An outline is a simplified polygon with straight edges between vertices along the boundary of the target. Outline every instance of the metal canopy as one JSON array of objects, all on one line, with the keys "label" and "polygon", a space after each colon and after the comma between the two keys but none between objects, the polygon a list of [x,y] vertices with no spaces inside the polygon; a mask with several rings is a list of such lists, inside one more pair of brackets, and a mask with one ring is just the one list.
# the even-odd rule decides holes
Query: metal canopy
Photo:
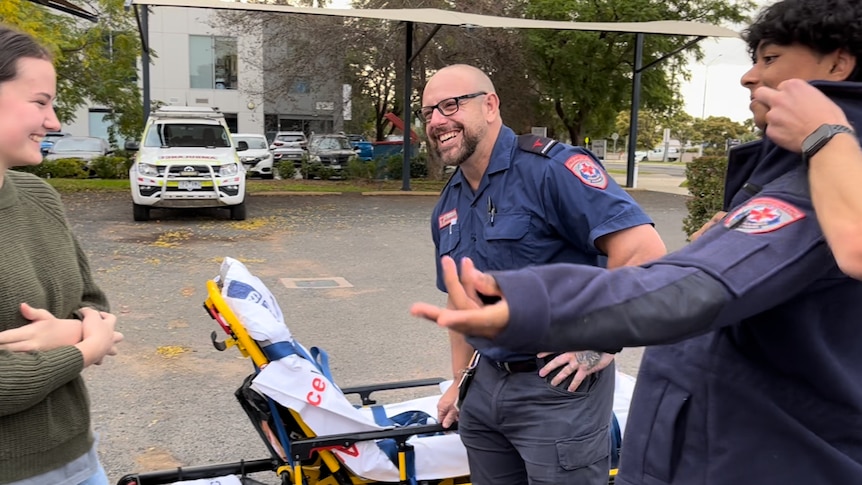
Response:
[{"label": "metal canopy", "polygon": [[[571,22],[501,17],[435,9],[337,9],[289,6],[226,0],[125,0],[135,5],[201,8],[344,17],[381,19],[405,23],[405,53],[404,126],[411,127],[412,61],[419,52],[414,51],[412,41],[413,23],[433,24],[437,26],[420,47],[419,51],[425,46],[441,25],[468,27],[568,30],[635,33],[635,49],[632,102],[627,160],[627,187],[635,187],[635,153],[641,78],[642,72],[669,57],[698,43],[707,37],[738,38],[739,34],[733,30],[710,24],[686,21],[663,21],[610,23],[606,22]],[[680,48],[643,67],[642,51],[645,34],[687,36],[696,38]],[[409,191],[410,157],[411,143],[403,143],[403,181],[402,190]],[[148,56],[144,57],[144,109],[148,112]],[[146,27],[147,8],[143,8],[141,36],[144,46],[148,35]]]},{"label": "metal canopy", "polygon": [[98,16],[73,4],[67,0],[29,0],[33,3],[39,4],[90,21],[94,23],[98,21]]},{"label": "metal canopy", "polygon": [[603,22],[570,22],[501,17],[466,13],[436,9],[339,9],[300,7],[255,3],[246,3],[216,0],[132,0],[132,4],[160,6],[189,7],[231,10],[259,11],[277,13],[284,13],[379,19],[395,21],[455,26],[522,29],[527,28],[565,30],[605,31],[652,34],[718,37],[738,37],[738,33],[729,29],[709,24],[683,21],[662,21],[611,23]]}]

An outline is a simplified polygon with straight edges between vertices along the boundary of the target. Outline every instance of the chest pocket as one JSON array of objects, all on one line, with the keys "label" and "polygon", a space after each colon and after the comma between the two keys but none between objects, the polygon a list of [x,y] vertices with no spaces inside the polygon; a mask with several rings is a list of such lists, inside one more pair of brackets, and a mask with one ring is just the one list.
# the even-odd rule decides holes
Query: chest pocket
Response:
[{"label": "chest pocket", "polygon": [[531,245],[525,244],[525,240],[529,233],[531,225],[531,216],[528,212],[521,213],[499,213],[495,215],[493,225],[489,220],[483,227],[484,243],[484,252],[489,261],[495,261],[501,264],[498,268],[496,264],[490,264],[495,269],[510,269],[528,264],[532,257],[528,254]]},{"label": "chest pocket", "polygon": [[450,255],[458,247],[460,240],[460,225],[456,223],[447,226],[439,230],[439,252],[438,256]]}]

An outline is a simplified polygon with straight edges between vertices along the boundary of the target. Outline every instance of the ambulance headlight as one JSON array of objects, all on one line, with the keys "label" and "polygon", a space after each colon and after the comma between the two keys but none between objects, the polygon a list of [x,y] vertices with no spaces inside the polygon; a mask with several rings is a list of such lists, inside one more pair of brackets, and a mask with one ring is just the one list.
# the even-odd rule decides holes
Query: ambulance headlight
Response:
[{"label": "ambulance headlight", "polygon": [[151,164],[145,163],[137,163],[137,174],[145,176],[158,176],[158,171],[157,166]]},{"label": "ambulance headlight", "polygon": [[222,177],[228,177],[237,175],[239,172],[239,164],[235,163],[231,163],[220,166],[219,175]]}]

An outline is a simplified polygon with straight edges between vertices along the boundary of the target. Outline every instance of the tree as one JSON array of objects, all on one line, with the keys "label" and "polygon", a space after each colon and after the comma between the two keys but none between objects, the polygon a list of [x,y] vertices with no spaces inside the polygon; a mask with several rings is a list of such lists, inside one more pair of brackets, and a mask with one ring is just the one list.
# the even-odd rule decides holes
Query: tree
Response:
[{"label": "tree", "polygon": [[[664,129],[670,129],[670,138],[678,140],[684,144],[695,139],[694,118],[681,110],[668,114],[663,114],[648,110],[641,110],[638,117],[637,144],[637,149],[648,150],[661,144],[663,137]],[[627,135],[630,124],[630,111],[622,111],[616,116],[615,127],[617,133]]]},{"label": "tree", "polygon": [[724,154],[727,139],[741,139],[749,132],[743,124],[733,121],[727,117],[719,117],[711,116],[705,119],[699,119],[695,120],[693,128],[698,141],[705,143],[708,147],[717,148]]},{"label": "tree", "polygon": [[[579,144],[587,133],[605,133],[611,130],[618,112],[630,107],[632,68],[634,54],[634,34],[609,32],[554,31],[535,29],[527,33],[527,43],[532,63],[531,72],[541,93],[542,102],[550,106],[567,130],[572,141]],[[714,23],[743,21],[745,13],[753,7],[752,1],[708,0],[527,0],[526,17],[563,21],[604,22],[667,20],[684,20]],[[663,64],[644,71],[642,78],[642,100],[645,107],[660,113],[672,112],[679,108],[679,80],[687,77],[684,54],[677,54],[666,60]],[[685,44],[690,37],[647,35],[644,44],[644,65]],[[699,47],[693,47],[691,53],[699,60],[702,56]]]},{"label": "tree", "polygon": [[118,136],[138,137],[143,127],[142,103],[137,74],[137,60],[141,47],[133,14],[123,9],[123,0],[91,0],[83,3],[84,7],[98,14],[100,20],[95,24],[47,9],[26,0],[3,0],[0,4],[0,22],[4,22],[32,35],[53,53],[58,77],[58,91],[55,109],[62,124],[74,121],[74,110],[89,103],[109,109],[105,119],[112,122],[109,128],[110,141],[116,144]]},{"label": "tree", "polygon": [[[638,121],[636,150],[648,150],[658,145],[662,138],[662,121],[660,116],[653,112],[648,110],[643,110],[639,112]],[[615,122],[616,128],[616,132],[621,134],[623,137],[628,136],[631,116],[629,111],[622,111],[617,114]]]}]

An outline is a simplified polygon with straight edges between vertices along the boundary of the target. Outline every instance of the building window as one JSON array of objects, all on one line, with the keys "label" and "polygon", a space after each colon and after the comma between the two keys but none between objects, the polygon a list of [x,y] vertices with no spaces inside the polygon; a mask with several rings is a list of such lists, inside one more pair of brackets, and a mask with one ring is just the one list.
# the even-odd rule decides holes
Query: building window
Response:
[{"label": "building window", "polygon": [[223,113],[224,117],[225,117],[225,121],[231,134],[238,133],[238,118],[237,113]]},{"label": "building window", "polygon": [[[101,138],[109,142],[113,142],[110,135],[110,128],[114,123],[106,118],[111,112],[109,109],[91,108],[88,114],[88,130],[89,136]],[[116,145],[116,143],[111,143],[112,145]]]},{"label": "building window", "polygon": [[305,79],[296,79],[292,84],[290,89],[290,93],[295,94],[309,94],[311,90],[310,89],[310,83]]},{"label": "building window", "polygon": [[236,39],[231,37],[196,36],[192,35],[189,38],[190,87],[194,89],[237,89],[238,85],[237,44]]}]

